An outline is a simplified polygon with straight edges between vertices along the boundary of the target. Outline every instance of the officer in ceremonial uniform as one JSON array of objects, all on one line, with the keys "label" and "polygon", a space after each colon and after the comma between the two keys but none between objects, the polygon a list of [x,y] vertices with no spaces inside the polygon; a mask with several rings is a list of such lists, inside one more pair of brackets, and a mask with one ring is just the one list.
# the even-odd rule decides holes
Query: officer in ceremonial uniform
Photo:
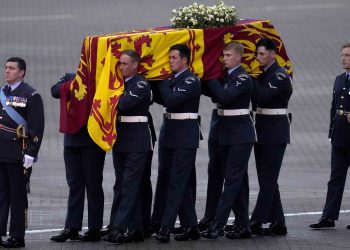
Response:
[{"label": "officer in ceremonial uniform", "polygon": [[[99,147],[91,138],[85,125],[73,134],[64,133],[64,158],[67,183],[69,187],[69,195],[67,205],[67,214],[64,229],[57,235],[51,237],[51,240],[57,242],[64,242],[67,240],[79,240],[85,242],[93,242],[101,240],[100,231],[103,225],[104,195],[102,184],[103,178],[103,171],[106,152]],[[51,93],[54,98],[60,98],[61,95],[65,95],[64,91],[69,89],[69,85],[76,75],[68,72],[51,89]],[[88,208],[88,231],[79,236],[79,232],[82,228],[85,196],[85,189],[87,194]]]},{"label": "officer in ceremonial uniform", "polygon": [[[25,211],[27,198],[26,187],[26,178],[25,174],[36,160],[44,133],[44,114],[42,98],[32,87],[23,81],[26,70],[26,64],[24,60],[17,57],[7,59],[5,66],[5,80],[7,83],[0,91],[1,98],[0,109],[0,142],[1,146],[0,155],[0,245],[7,248],[16,248],[25,246]],[[9,232],[10,237],[6,241],[2,242],[1,236],[6,236],[9,211],[11,211],[10,227]]]},{"label": "officer in ceremonial uniform", "polygon": [[[338,220],[347,173],[350,163],[350,43],[347,43],[342,46],[341,57],[343,67],[346,72],[336,77],[333,89],[333,96],[330,114],[330,121],[329,136],[332,145],[331,162],[331,172],[328,184],[327,196],[322,215],[319,221],[308,226],[313,229],[318,229],[335,227],[335,220]],[[350,230],[350,224],[346,227]]]},{"label": "officer in ceremonial uniform", "polygon": [[143,173],[149,159],[149,155],[153,148],[152,137],[148,121],[148,117],[149,107],[152,102],[152,93],[149,83],[141,76],[137,74],[137,70],[139,63],[140,57],[135,50],[126,50],[122,52],[119,63],[121,71],[125,82],[125,90],[118,103],[117,130],[117,140],[113,147],[113,160],[116,173],[116,192],[114,195],[121,201],[118,201],[112,227],[108,235],[103,238],[105,241],[115,243],[126,243],[134,241],[143,241],[143,230],[141,212],[141,185]]},{"label": "officer in ceremonial uniform", "polygon": [[256,129],[258,141],[254,147],[256,166],[259,183],[260,188],[256,204],[251,217],[251,232],[255,235],[262,235],[264,232],[262,226],[263,223],[271,223],[264,234],[283,235],[287,234],[287,229],[278,186],[278,178],[284,155],[287,143],[290,143],[290,122],[287,111],[289,99],[292,93],[292,84],[291,79],[287,73],[275,60],[276,45],[270,38],[261,38],[256,45],[256,53],[257,59],[263,68],[263,72],[255,84],[255,89],[253,97],[253,108],[256,109]]},{"label": "officer in ceremonial uniform", "polygon": [[175,236],[175,240],[184,241],[191,239],[194,240],[201,238],[197,226],[197,218],[195,210],[195,202],[193,198],[193,190],[191,178],[195,164],[196,152],[199,145],[199,139],[200,135],[198,117],[198,111],[201,92],[200,80],[193,73],[189,72],[188,66],[190,59],[190,50],[185,44],[175,44],[169,49],[170,66],[175,76],[171,81],[167,80],[163,81],[159,85],[160,90],[166,111],[160,133],[159,138],[159,165],[162,165],[163,171],[169,172],[169,177],[166,199],[166,203],[161,223],[161,228],[157,234],[156,239],[161,242],[169,242],[170,238],[170,231],[174,226],[177,215],[181,209],[181,225],[186,228],[185,232]]},{"label": "officer in ceremonial uniform", "polygon": [[253,121],[250,115],[249,107],[253,90],[253,83],[251,78],[240,64],[244,50],[243,45],[237,42],[231,42],[226,44],[223,50],[223,61],[228,74],[222,83],[217,80],[209,81],[208,86],[218,102],[218,144],[222,160],[225,166],[225,177],[224,190],[218,205],[215,217],[211,225],[206,231],[202,233],[202,237],[215,239],[224,234],[224,227],[227,222],[231,209],[233,209],[235,216],[235,223],[231,231],[226,234],[226,237],[230,239],[247,238],[251,236],[249,227],[248,206],[249,199],[248,168],[248,162],[256,137]]}]

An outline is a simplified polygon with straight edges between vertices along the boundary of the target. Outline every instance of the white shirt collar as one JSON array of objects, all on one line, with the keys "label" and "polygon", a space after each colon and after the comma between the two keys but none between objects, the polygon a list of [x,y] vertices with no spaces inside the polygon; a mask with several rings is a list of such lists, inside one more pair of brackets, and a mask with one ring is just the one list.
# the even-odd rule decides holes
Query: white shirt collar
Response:
[{"label": "white shirt collar", "polygon": [[233,68],[229,69],[228,68],[228,73],[229,75],[235,70],[239,67],[241,66],[239,65]]},{"label": "white shirt collar", "polygon": [[276,62],[275,61],[274,59],[270,64],[264,67],[264,71],[267,71],[271,66],[272,65]]},{"label": "white shirt collar", "polygon": [[129,80],[135,76],[134,74],[133,76],[131,76],[127,78],[124,79],[124,81],[125,83],[129,81]]},{"label": "white shirt collar", "polygon": [[16,89],[22,82],[22,80],[17,82],[16,82],[10,85],[11,84],[6,84],[10,87],[11,91],[12,91]]},{"label": "white shirt collar", "polygon": [[182,73],[188,69],[188,67],[185,68],[185,69],[179,72],[174,75],[174,78],[176,78]]}]

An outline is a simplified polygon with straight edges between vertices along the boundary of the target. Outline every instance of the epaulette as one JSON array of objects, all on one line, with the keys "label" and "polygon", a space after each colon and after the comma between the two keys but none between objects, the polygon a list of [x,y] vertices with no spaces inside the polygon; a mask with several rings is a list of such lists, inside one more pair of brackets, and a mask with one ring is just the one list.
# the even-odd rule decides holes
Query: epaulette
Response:
[{"label": "epaulette", "polygon": [[192,76],[187,77],[185,79],[185,83],[187,84],[191,84],[195,82],[197,80]]},{"label": "epaulette", "polygon": [[138,81],[137,84],[138,87],[141,88],[145,88],[147,86],[147,82],[143,81]]},{"label": "epaulette", "polygon": [[248,79],[250,77],[246,74],[241,74],[237,76],[239,77],[238,78],[241,80],[243,80],[243,81]]},{"label": "epaulette", "polygon": [[285,73],[281,72],[278,72],[277,71],[276,76],[278,79],[279,80],[283,80],[287,78],[287,76]]},{"label": "epaulette", "polygon": [[31,93],[31,96],[34,96],[36,94],[40,94],[36,91],[35,91]]}]

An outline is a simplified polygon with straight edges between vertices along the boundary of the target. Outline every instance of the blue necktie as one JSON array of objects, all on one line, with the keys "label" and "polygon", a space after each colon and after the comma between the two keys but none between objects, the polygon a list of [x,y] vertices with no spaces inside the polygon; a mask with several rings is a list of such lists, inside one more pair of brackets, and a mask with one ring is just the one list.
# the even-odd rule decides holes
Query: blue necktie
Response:
[{"label": "blue necktie", "polygon": [[4,88],[4,92],[5,96],[8,96],[10,94],[11,90],[10,86],[6,85]]}]

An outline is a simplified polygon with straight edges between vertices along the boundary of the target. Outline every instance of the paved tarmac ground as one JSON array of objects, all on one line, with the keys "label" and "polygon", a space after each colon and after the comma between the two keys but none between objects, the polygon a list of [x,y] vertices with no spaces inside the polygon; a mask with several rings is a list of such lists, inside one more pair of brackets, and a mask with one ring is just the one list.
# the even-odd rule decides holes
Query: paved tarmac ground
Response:
[{"label": "paved tarmac ground", "polygon": [[[251,239],[231,241],[223,237],[216,241],[204,240],[180,243],[173,241],[167,245],[157,244],[154,239],[148,239],[143,243],[116,247],[123,249],[315,249],[350,249],[350,231],[345,228],[350,222],[350,199],[349,184],[345,188],[340,218],[334,230],[310,231],[307,225],[319,219],[325,200],[327,183],[330,172],[330,144],[327,139],[332,86],[335,76],[342,72],[340,61],[340,46],[350,40],[350,0],[256,0],[234,1],[226,0],[226,3],[236,5],[242,18],[270,19],[280,33],[294,66],[294,91],[290,104],[290,109],[293,113],[292,136],[292,144],[288,147],[279,179],[280,190],[285,212],[287,216],[288,235],[284,237],[255,237]],[[50,243],[49,238],[63,227],[65,218],[68,189],[66,184],[63,160],[63,135],[58,133],[59,115],[59,101],[51,99],[50,88],[61,76],[64,72],[74,72],[79,62],[82,41],[86,35],[107,33],[159,26],[170,25],[171,9],[193,3],[192,1],[168,0],[123,1],[119,0],[0,0],[0,61],[4,62],[8,57],[17,55],[26,59],[28,65],[26,80],[39,90],[45,100],[46,130],[39,161],[34,167],[29,205],[29,226],[26,236],[27,249],[114,249],[114,245],[103,242],[95,243],[68,242],[64,243]],[[205,206],[207,177],[207,141],[210,115],[212,104],[208,98],[202,97],[200,111],[202,118],[204,139],[198,151],[197,168],[198,193],[196,206],[198,218],[202,218]],[[108,222],[114,176],[111,154],[107,155],[104,174],[105,206],[104,224]],[[249,168],[250,178],[250,212],[255,204],[258,188],[255,166],[252,158]],[[152,108],[157,132],[161,123],[161,107],[155,104]],[[152,173],[153,187],[157,176],[157,151],[155,151]],[[214,4],[214,0],[204,0],[199,3]],[[87,226],[85,213],[84,226]]]}]

